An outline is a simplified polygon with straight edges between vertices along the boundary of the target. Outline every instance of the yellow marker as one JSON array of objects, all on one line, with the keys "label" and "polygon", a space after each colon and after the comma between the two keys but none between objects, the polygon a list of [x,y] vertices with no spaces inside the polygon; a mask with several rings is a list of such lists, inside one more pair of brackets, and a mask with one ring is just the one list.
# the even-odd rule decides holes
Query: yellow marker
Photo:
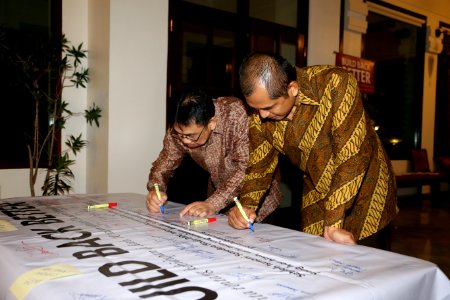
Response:
[{"label": "yellow marker", "polygon": [[216,220],[216,218],[207,218],[203,219],[200,219],[189,221],[187,223],[188,226],[202,224],[213,222],[217,221]]},{"label": "yellow marker", "polygon": [[238,197],[234,197],[233,199],[235,203],[245,220],[249,223],[249,228],[250,226],[251,231],[254,231],[253,227],[253,223],[250,221],[245,212],[241,204],[237,198]]},{"label": "yellow marker", "polygon": [[113,207],[117,206],[117,203],[112,202],[110,203],[98,204],[92,205],[88,205],[88,210],[98,208],[106,208]]},{"label": "yellow marker", "polygon": [[160,195],[159,185],[158,184],[154,184],[155,189],[158,199],[161,199],[161,193]]},{"label": "yellow marker", "polygon": [[[159,200],[161,200],[161,196],[159,188],[159,185],[155,183],[154,185],[157,196]],[[160,205],[160,212],[164,214],[164,205],[162,205],[164,204]]]}]

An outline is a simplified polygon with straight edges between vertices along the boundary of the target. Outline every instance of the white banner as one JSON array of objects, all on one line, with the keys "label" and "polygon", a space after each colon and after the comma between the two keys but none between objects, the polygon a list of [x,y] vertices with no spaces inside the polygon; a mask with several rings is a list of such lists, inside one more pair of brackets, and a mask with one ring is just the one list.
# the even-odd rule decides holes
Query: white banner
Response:
[{"label": "white banner", "polygon": [[[186,224],[191,218],[180,219],[178,213],[183,206],[168,202],[164,214],[148,212],[145,206],[145,196],[134,194],[111,194],[107,195],[75,195],[58,197],[5,199],[0,202],[0,294],[2,299],[147,299],[395,299],[443,299],[450,296],[450,282],[434,264],[414,258],[362,246],[339,245],[311,235],[265,224],[255,224],[254,232],[247,230],[235,230],[228,226],[226,217],[218,216],[215,222],[191,226]],[[89,205],[116,202],[117,207],[86,209]]]}]

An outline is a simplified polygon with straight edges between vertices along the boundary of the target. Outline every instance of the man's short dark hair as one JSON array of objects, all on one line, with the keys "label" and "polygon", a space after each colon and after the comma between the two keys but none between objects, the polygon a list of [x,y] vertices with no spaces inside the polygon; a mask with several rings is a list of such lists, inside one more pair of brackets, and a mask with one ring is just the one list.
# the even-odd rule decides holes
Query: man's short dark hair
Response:
[{"label": "man's short dark hair", "polygon": [[265,87],[268,92],[270,97],[274,99],[284,96],[288,96],[288,87],[289,83],[296,80],[296,68],[292,65],[283,57],[273,53],[261,52],[252,52],[244,58],[239,71],[241,91],[245,97],[250,96],[258,85]]},{"label": "man's short dark hair", "polygon": [[186,126],[192,124],[202,125],[204,126],[208,124],[211,119],[215,116],[215,109],[212,97],[208,95],[202,91],[186,91],[180,98],[177,104],[175,116],[175,122]]}]

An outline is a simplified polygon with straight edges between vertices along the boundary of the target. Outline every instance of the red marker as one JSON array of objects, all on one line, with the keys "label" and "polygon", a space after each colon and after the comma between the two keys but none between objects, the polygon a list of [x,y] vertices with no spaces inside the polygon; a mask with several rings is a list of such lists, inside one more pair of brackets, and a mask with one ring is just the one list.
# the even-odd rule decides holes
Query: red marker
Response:
[{"label": "red marker", "polygon": [[207,218],[203,219],[200,219],[189,221],[187,223],[188,226],[202,224],[213,222],[217,221],[216,220],[216,218]]},{"label": "red marker", "polygon": [[92,205],[88,205],[88,210],[96,208],[104,208],[109,207],[107,208],[116,207],[117,205],[117,203],[111,202],[112,203],[98,204]]}]

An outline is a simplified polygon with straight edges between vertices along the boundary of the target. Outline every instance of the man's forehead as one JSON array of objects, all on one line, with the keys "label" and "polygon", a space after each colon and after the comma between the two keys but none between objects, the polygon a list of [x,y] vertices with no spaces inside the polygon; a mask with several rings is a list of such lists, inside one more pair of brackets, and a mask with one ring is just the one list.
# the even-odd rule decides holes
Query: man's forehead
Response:
[{"label": "man's forehead", "polygon": [[268,92],[266,88],[262,86],[257,86],[254,90],[252,94],[247,97],[246,96],[247,103],[251,103],[265,106],[269,106],[273,105],[273,99],[271,99]]},{"label": "man's forehead", "polygon": [[186,125],[179,123],[175,123],[173,127],[174,127],[174,129],[181,132],[190,131],[195,131],[199,128],[204,127],[200,124],[196,124],[195,122],[190,122],[190,123]]}]

